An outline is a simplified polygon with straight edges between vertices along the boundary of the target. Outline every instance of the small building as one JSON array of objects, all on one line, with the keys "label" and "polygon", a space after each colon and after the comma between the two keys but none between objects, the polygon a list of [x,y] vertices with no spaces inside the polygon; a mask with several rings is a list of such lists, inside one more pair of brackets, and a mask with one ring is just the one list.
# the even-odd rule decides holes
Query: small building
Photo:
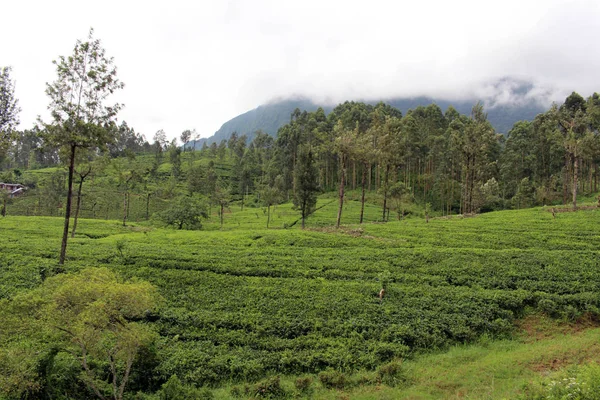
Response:
[{"label": "small building", "polygon": [[12,183],[6,183],[0,182],[0,190],[2,190],[9,193],[9,197],[13,198],[23,194],[26,188],[24,185]]}]

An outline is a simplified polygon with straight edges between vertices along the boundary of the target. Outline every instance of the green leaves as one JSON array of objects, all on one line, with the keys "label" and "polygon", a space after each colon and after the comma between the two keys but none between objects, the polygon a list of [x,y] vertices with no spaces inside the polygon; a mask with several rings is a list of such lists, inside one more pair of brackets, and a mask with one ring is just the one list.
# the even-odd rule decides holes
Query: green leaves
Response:
[{"label": "green leaves", "polygon": [[73,55],[66,57],[62,56],[52,63],[56,64],[57,80],[47,85],[46,92],[50,99],[50,109],[56,128],[48,137],[51,142],[60,145],[74,144],[79,147],[88,147],[105,145],[111,139],[106,133],[99,135],[98,127],[108,126],[122,107],[119,103],[106,106],[105,102],[113,92],[124,87],[123,83],[116,78],[116,69],[112,58],[107,58],[100,41],[93,38],[93,30],[89,31],[88,41],[84,42],[78,40],[73,50]]},{"label": "green leaves", "polygon": [[208,219],[208,208],[206,202],[201,198],[197,196],[188,196],[184,195],[176,199],[167,209],[156,214],[156,218],[161,221],[166,225],[175,227],[178,229],[200,229],[202,226],[202,219]]},{"label": "green leaves", "polygon": [[[156,338],[154,331],[148,325],[132,320],[140,320],[155,309],[159,298],[155,288],[147,282],[139,281],[123,282],[113,272],[105,269],[85,269],[74,275],[61,274],[47,279],[39,288],[17,295],[10,301],[4,301],[2,312],[5,323],[0,348],[0,367],[7,382],[5,392],[15,395],[34,392],[41,387],[36,368],[41,358],[50,352],[68,354],[81,365],[81,378],[99,398],[109,394],[116,399],[121,399],[135,358],[139,350],[150,345]],[[103,366],[109,366],[112,385],[105,385]],[[18,363],[12,364],[17,357],[22,358]]]}]

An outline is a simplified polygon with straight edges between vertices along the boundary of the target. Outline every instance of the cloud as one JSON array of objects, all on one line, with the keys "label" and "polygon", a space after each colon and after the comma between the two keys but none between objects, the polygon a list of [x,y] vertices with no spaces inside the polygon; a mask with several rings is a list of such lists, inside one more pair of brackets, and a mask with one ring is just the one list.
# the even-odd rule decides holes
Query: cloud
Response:
[{"label": "cloud", "polygon": [[164,129],[171,139],[185,129],[196,128],[204,137],[209,136],[230,118],[275,98],[301,94],[317,101],[339,102],[349,99],[371,99],[424,96],[446,99],[484,98],[494,105],[518,104],[535,97],[544,103],[560,101],[574,89],[585,96],[599,90],[600,51],[597,39],[600,35],[600,2],[578,0],[509,0],[498,2],[430,0],[426,2],[373,0],[366,2],[308,0],[293,2],[269,0],[243,1],[104,1],[101,6],[73,1],[39,1],[9,2],[6,13],[11,16],[0,27],[4,63],[12,66],[22,109],[21,128],[27,128],[39,113],[44,116],[47,100],[44,94],[45,83],[56,77],[50,60],[69,54],[76,39],[83,38],[92,25],[119,69],[119,76],[127,85],[117,99],[127,104],[120,117],[149,138],[159,129]]}]

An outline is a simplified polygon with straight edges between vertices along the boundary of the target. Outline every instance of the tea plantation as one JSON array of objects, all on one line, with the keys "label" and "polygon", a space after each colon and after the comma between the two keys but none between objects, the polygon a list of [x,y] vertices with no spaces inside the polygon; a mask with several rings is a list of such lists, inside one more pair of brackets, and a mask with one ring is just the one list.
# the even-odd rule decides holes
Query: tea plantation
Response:
[{"label": "tea plantation", "polygon": [[[542,208],[491,213],[468,218],[409,219],[384,223],[370,223],[332,228],[337,204],[329,199],[320,199],[318,211],[307,220],[308,228],[301,230],[289,205],[277,206],[271,230],[265,228],[266,217],[260,208],[228,213],[224,230],[218,230],[218,218],[208,221],[203,231],[177,231],[138,224],[122,227],[117,221],[81,220],[76,237],[70,241],[65,269],[70,273],[86,267],[108,267],[126,278],[139,277],[157,286],[164,300],[159,312],[146,318],[161,334],[154,358],[144,365],[157,386],[175,375],[188,385],[217,387],[238,382],[254,382],[269,376],[311,374],[330,369],[348,373],[359,370],[372,370],[395,359],[410,359],[432,350],[475,341],[480,337],[511,338],[517,320],[533,312],[564,320],[575,320],[583,315],[593,319],[600,315],[600,214],[596,209],[553,214]],[[61,218],[8,216],[0,221],[0,298],[7,298],[40,285],[45,276],[56,273],[62,223]],[[359,203],[350,201],[343,213],[347,223],[358,215]],[[380,215],[378,206],[366,209],[367,220],[374,221]],[[386,295],[381,302],[377,293],[385,285]]]}]

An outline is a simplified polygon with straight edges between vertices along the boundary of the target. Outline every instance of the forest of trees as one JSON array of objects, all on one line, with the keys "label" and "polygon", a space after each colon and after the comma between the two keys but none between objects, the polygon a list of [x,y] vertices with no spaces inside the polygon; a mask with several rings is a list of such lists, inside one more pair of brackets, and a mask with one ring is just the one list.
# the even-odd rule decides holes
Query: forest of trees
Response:
[{"label": "forest of trees", "polygon": [[[126,224],[132,197],[147,204],[142,215],[146,220],[183,196],[195,196],[194,204],[202,209],[214,207],[221,214],[232,202],[269,208],[281,202],[293,201],[304,219],[311,213],[317,193],[338,191],[340,205],[337,225],[343,222],[342,211],[346,190],[358,190],[363,204],[367,193],[375,194],[382,207],[382,220],[388,220],[392,211],[400,219],[412,203],[440,215],[467,214],[493,210],[562,203],[577,206],[577,194],[597,192],[600,155],[600,96],[596,93],[586,99],[574,92],[561,104],[556,104],[533,120],[517,122],[506,135],[496,133],[488,120],[482,104],[475,104],[470,115],[461,115],[451,106],[445,111],[435,104],[416,107],[405,114],[386,103],[372,105],[360,102],[344,102],[327,114],[320,108],[313,112],[295,110],[275,138],[261,131],[256,132],[251,142],[233,132],[229,138],[194,151],[181,145],[197,137],[196,131],[186,130],[170,142],[162,129],[155,133],[151,144],[124,121],[117,125],[113,120],[121,105],[103,106],[95,110],[70,109],[60,102],[66,85],[60,81],[60,72],[77,66],[58,64],[59,79],[48,88],[54,123],[39,123],[30,129],[17,130],[19,108],[8,68],[2,68],[2,91],[0,165],[0,181],[25,184],[29,189],[17,212],[40,215],[66,215],[70,197],[77,196],[74,213],[76,217],[81,209],[87,217],[115,216],[118,211]],[[24,173],[55,166],[54,173],[41,175]],[[120,84],[113,74],[103,78],[115,85]],[[104,59],[104,69],[110,71],[111,59]],[[75,56],[90,49],[75,47]],[[96,84],[105,86],[95,74]],[[88,44],[99,44],[90,37]]]},{"label": "forest of trees", "polygon": [[[168,182],[175,187],[187,186],[187,194],[201,194],[219,207],[235,200],[243,205],[251,194],[255,203],[260,203],[260,194],[267,188],[277,191],[276,202],[291,200],[302,194],[308,184],[315,193],[348,189],[375,192],[381,196],[383,209],[403,214],[402,204],[411,203],[425,204],[445,215],[571,202],[576,206],[576,194],[597,192],[600,151],[600,96],[596,93],[586,99],[574,92],[560,105],[555,105],[531,121],[520,121],[505,135],[495,134],[480,103],[475,105],[470,116],[460,115],[451,106],[444,112],[435,104],[410,110],[406,115],[388,105],[381,103],[374,106],[357,102],[347,102],[339,105],[327,116],[322,109],[309,113],[297,109],[291,116],[290,122],[280,129],[276,139],[258,130],[252,142],[234,132],[229,139],[194,152],[218,162],[227,159],[232,163],[231,172],[217,171],[214,162],[204,165],[193,164],[182,170],[181,161],[182,150],[175,139],[169,143],[163,130],[155,133],[152,145],[125,122],[110,126],[106,148],[97,147],[79,156],[78,169],[84,171],[91,162],[96,168],[117,170],[118,187],[131,186],[131,193],[143,195],[150,182]],[[41,182],[27,181],[22,171],[63,165],[68,159],[60,146],[48,142],[44,128],[35,127],[24,131],[12,130],[3,152],[1,181],[22,183],[40,192],[41,203],[50,203],[56,192],[64,191],[59,181],[66,178],[60,168],[55,175]],[[315,171],[314,182],[297,179],[298,169],[303,168],[301,154],[310,152]],[[51,215],[57,204],[37,204],[37,213]],[[134,161],[137,155],[151,156],[153,162],[143,168]],[[169,173],[158,171],[163,163],[171,164]],[[180,137],[184,140],[191,136],[186,130]]]}]

